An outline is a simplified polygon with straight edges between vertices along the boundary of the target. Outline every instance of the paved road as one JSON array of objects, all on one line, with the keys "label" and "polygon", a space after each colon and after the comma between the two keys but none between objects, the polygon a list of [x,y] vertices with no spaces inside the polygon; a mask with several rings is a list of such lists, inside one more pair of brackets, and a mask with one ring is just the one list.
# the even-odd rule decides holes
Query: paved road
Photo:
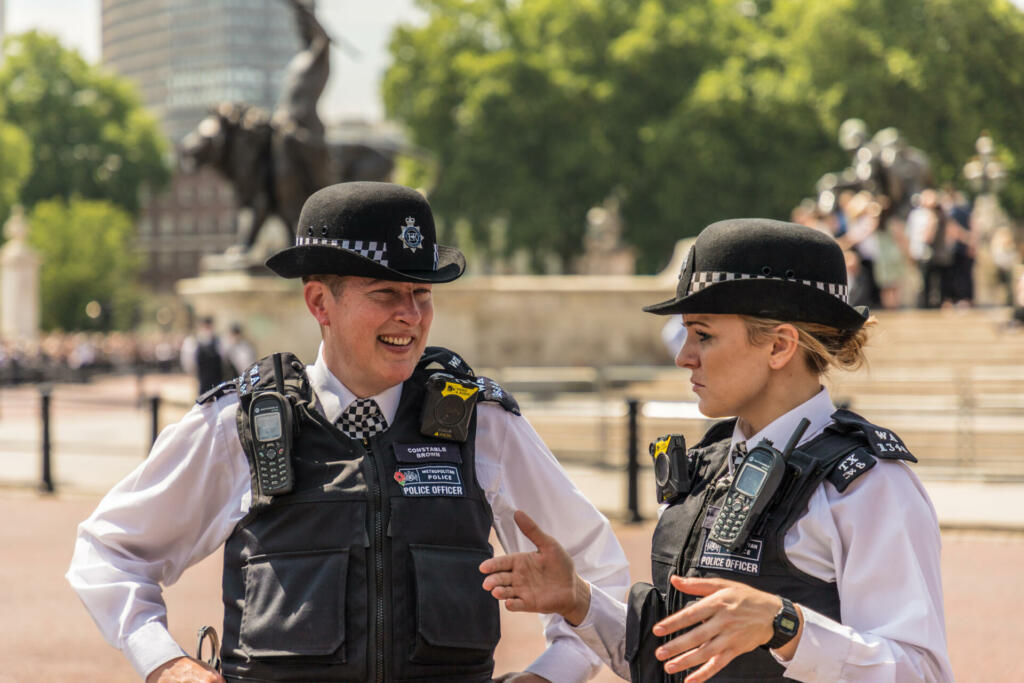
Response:
[{"label": "paved road", "polygon": [[[23,489],[0,489],[0,549],[0,683],[95,681],[116,683],[136,680],[128,664],[102,640],[92,621],[62,577],[70,557],[76,525],[97,504],[98,496],[39,496]],[[1024,621],[1019,614],[1024,598],[1021,570],[1024,565],[1024,534],[950,532],[945,532],[943,566],[949,639],[954,669],[959,683],[1024,682],[1024,667],[1016,650],[1024,640]],[[179,583],[167,589],[171,631],[188,649],[193,647],[195,629],[202,624],[219,624],[219,556],[211,556],[188,571]],[[503,640],[497,654],[498,672],[520,668],[533,659],[543,646],[533,615],[503,613]],[[644,579],[651,526],[615,526],[631,560],[636,580]],[[606,669],[597,680],[606,682],[619,680]]]}]

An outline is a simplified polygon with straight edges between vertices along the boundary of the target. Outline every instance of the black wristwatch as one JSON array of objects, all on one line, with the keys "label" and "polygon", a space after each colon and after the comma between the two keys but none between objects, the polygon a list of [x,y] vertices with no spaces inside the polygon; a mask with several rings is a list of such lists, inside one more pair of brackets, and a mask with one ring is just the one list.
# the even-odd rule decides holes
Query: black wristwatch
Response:
[{"label": "black wristwatch", "polygon": [[799,616],[791,601],[783,596],[778,596],[782,602],[782,607],[775,616],[773,621],[774,635],[771,640],[762,646],[767,649],[777,649],[789,643],[798,633],[800,621]]}]

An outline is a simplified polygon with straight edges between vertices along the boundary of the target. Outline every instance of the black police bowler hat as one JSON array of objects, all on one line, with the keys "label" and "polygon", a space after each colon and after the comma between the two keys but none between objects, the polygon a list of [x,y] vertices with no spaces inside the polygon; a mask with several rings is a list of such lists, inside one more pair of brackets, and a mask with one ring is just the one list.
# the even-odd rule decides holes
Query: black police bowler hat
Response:
[{"label": "black police bowler hat", "polygon": [[680,275],[675,297],[642,309],[655,314],[691,313],[709,313],[740,314],[785,321],[817,323],[848,331],[857,331],[869,317],[867,308],[849,306],[845,259],[841,248],[830,236],[802,225],[766,219],[746,218],[716,222],[703,229],[691,247]]},{"label": "black police bowler hat", "polygon": [[457,248],[437,244],[434,221],[428,202],[419,192],[400,185],[376,182],[349,182],[329,186],[315,192],[304,203],[296,232],[295,245],[279,251],[267,260],[266,265],[277,274],[287,278],[324,274],[351,275],[395,281],[440,283],[455,280],[465,271],[465,258]]}]

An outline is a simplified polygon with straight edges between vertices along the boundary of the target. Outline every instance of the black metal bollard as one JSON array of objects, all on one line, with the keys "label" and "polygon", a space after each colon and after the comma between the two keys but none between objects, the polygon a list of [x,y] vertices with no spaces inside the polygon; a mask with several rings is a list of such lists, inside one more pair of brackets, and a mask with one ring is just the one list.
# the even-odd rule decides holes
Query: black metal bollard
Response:
[{"label": "black metal bollard", "polygon": [[627,399],[628,415],[628,444],[627,467],[627,504],[629,513],[628,522],[636,523],[644,521],[639,511],[638,488],[639,461],[638,456],[638,423],[639,401],[635,399]]},{"label": "black metal bollard", "polygon": [[40,396],[42,436],[41,445],[42,470],[41,479],[38,490],[43,493],[54,493],[54,487],[52,479],[51,460],[50,417],[51,396],[52,390],[49,384],[39,386]]},{"label": "black metal bollard", "polygon": [[159,433],[159,412],[161,399],[159,395],[153,395],[149,397],[151,416],[151,443],[150,448],[154,445]]}]

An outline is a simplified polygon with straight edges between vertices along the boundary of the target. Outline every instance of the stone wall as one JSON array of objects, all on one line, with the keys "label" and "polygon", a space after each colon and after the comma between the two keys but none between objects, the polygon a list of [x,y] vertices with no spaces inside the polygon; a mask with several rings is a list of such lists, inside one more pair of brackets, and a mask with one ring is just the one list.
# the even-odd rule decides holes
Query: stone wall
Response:
[{"label": "stone wall", "polygon": [[[680,242],[669,265],[661,274],[653,276],[469,276],[434,288],[435,316],[429,343],[453,348],[475,367],[645,365],[671,362],[659,335],[667,318],[643,313],[641,307],[669,298],[674,292],[685,249]],[[198,315],[213,315],[219,330],[225,330],[233,322],[242,323],[260,355],[287,348],[308,362],[314,359],[319,339],[319,328],[305,308],[299,281],[239,274],[212,274],[178,282],[178,291]]]}]

